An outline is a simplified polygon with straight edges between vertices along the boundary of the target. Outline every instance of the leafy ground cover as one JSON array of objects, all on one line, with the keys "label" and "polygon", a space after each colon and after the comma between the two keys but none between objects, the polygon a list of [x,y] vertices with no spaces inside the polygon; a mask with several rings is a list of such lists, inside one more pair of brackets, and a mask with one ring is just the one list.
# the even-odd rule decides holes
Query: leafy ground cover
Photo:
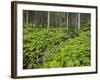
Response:
[{"label": "leafy ground cover", "polygon": [[56,28],[52,28],[48,30],[45,28],[24,28],[23,35],[24,33],[23,41],[24,45],[23,46],[23,64],[24,64],[23,68],[25,69],[42,68],[53,68],[64,67],[68,67],[85,66],[89,66],[91,62],[90,61],[91,56],[90,53],[90,40],[91,36],[90,35],[90,31],[88,28],[88,27],[81,30],[77,33],[76,32],[72,32],[68,33],[66,29],[62,28],[64,29]]}]

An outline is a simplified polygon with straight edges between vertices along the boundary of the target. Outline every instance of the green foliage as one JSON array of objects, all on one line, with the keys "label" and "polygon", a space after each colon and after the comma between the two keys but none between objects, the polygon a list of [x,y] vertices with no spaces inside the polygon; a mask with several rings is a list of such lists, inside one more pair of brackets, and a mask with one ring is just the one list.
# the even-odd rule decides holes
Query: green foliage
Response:
[{"label": "green foliage", "polygon": [[67,67],[84,66],[89,66],[91,62],[90,61],[90,44],[90,30],[88,29],[83,29],[78,33],[74,33],[74,36],[71,37],[71,35],[67,34],[66,29],[54,28],[52,28],[48,30],[45,28],[25,28],[24,31],[24,40],[23,38],[24,43],[23,47],[24,52],[23,57],[24,57],[23,62],[24,66],[23,67],[24,69],[41,68],[50,68]]},{"label": "green foliage", "polygon": [[92,25],[89,24],[81,24],[81,30],[85,31],[90,30],[90,26]]},{"label": "green foliage", "polygon": [[[47,67],[51,67],[51,65],[47,65],[47,66],[45,65],[48,64],[49,62],[52,63],[55,59],[55,62],[58,62],[54,64],[58,64],[59,62],[60,66],[58,67],[66,67],[81,66],[86,66],[90,65],[90,37],[86,37],[89,36],[90,36],[90,32],[89,31],[85,32],[81,31],[78,37],[73,38],[69,38],[69,39],[61,43],[60,47],[54,52],[56,53],[51,54],[53,55],[49,57],[46,61],[43,66],[44,66]],[[52,67],[55,67],[55,65],[52,65]]]},{"label": "green foliage", "polygon": [[[48,30],[44,28],[45,29],[41,28],[25,28],[24,31],[24,40],[23,38],[24,42],[24,46],[23,51],[24,49],[24,53],[23,57],[24,55],[24,61],[23,59],[24,63],[24,67],[25,69],[28,68],[34,68],[38,66],[36,65],[39,65],[37,61],[38,58],[42,57],[48,48],[50,49],[54,49],[52,48],[56,49],[52,46],[54,45],[57,44],[55,45],[59,44],[62,39],[66,34],[64,31],[59,29],[60,28],[56,29],[52,29]],[[54,50],[51,51],[48,50],[48,53],[50,53]]]}]

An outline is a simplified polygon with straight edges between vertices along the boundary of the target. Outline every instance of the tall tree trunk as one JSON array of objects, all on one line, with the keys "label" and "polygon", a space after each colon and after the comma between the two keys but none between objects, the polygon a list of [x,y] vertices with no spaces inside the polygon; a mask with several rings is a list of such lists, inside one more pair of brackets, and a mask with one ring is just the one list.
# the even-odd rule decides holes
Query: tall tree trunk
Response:
[{"label": "tall tree trunk", "polygon": [[67,31],[68,29],[68,12],[67,14]]},{"label": "tall tree trunk", "polygon": [[34,12],[32,12],[32,27],[34,27]]},{"label": "tall tree trunk", "polygon": [[78,13],[78,30],[80,30],[80,13]]},{"label": "tall tree trunk", "polygon": [[49,31],[50,23],[50,12],[48,10],[48,29]]},{"label": "tall tree trunk", "polygon": [[28,9],[26,12],[26,26],[27,28],[29,24],[28,17]]},{"label": "tall tree trunk", "polygon": [[62,27],[61,22],[61,20],[62,16],[63,15],[59,14],[59,17],[60,21],[59,19],[60,23],[60,31],[61,29],[61,25]]},{"label": "tall tree trunk", "polygon": [[37,24],[37,20],[38,22],[37,18],[38,14],[37,16],[37,11],[35,11],[35,27],[39,26]]}]

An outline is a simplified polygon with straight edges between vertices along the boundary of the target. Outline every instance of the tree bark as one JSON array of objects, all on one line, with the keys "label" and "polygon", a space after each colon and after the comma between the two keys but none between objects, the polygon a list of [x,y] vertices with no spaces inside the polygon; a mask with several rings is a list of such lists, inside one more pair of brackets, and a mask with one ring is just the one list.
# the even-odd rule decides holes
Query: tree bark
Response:
[{"label": "tree bark", "polygon": [[27,23],[29,23],[28,20],[28,11],[26,11],[26,26],[27,28],[29,24]]},{"label": "tree bark", "polygon": [[78,13],[78,30],[80,30],[80,13]]},{"label": "tree bark", "polygon": [[48,10],[48,30],[50,26],[50,12]]},{"label": "tree bark", "polygon": [[67,31],[68,29],[68,12],[67,14]]}]

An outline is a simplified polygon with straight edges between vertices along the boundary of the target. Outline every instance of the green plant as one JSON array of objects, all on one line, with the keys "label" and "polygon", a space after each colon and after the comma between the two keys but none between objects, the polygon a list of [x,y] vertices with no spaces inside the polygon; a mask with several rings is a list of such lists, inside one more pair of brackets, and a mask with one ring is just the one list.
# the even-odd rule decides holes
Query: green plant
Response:
[{"label": "green plant", "polygon": [[63,28],[64,29],[56,28],[51,28],[48,30],[45,28],[24,28],[23,47],[23,62],[24,66],[23,67],[24,69],[41,68],[50,68],[63,67],[67,67],[84,66],[89,66],[91,62],[90,61],[91,57],[90,53],[90,46],[91,42],[90,40],[91,38],[90,33],[90,29],[85,29],[85,26],[84,29],[83,29],[78,32],[73,33],[73,35],[72,36],[68,34],[67,30]]}]

